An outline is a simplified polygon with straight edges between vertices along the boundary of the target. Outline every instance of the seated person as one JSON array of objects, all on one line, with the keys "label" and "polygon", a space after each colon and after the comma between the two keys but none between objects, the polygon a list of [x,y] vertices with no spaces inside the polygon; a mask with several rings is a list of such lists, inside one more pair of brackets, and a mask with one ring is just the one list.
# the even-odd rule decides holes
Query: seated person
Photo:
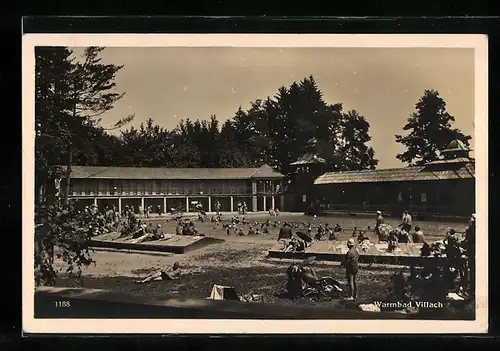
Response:
[{"label": "seated person", "polygon": [[179,279],[181,275],[181,271],[179,268],[179,263],[175,262],[172,268],[168,268],[165,270],[159,270],[145,278],[146,279],[136,281],[137,284],[142,284],[147,283],[152,281],[173,280]]},{"label": "seated person", "polygon": [[424,235],[422,231],[419,226],[415,226],[415,231],[412,235],[412,236],[413,243],[422,243],[422,245],[425,241]]},{"label": "seated person", "polygon": [[284,242],[284,252],[292,252],[303,251],[307,248],[307,244],[303,239],[293,237],[287,241]]},{"label": "seated person", "polygon": [[183,230],[184,226],[183,226],[182,222],[178,221],[178,223],[176,227],[176,235],[181,235],[183,234]]},{"label": "seated person", "polygon": [[388,242],[388,247],[389,251],[395,251],[393,250],[397,247],[398,241],[398,235],[397,231],[393,230],[389,235]]},{"label": "seated person", "polygon": [[317,232],[314,238],[316,240],[321,240],[324,230],[324,229],[321,224],[318,227]]},{"label": "seated person", "polygon": [[301,268],[300,266],[301,272],[301,278],[304,283],[308,285],[316,285],[320,279],[317,275],[315,271],[315,270],[310,267],[306,266],[302,266]]},{"label": "seated person", "polygon": [[256,234],[253,228],[253,226],[250,226],[249,230],[247,235],[254,235]]},{"label": "seated person", "polygon": [[186,226],[184,227],[183,231],[183,235],[193,236],[197,235],[197,231],[195,227],[194,226],[193,222],[191,222]]},{"label": "seated person", "polygon": [[240,236],[244,236],[245,235],[241,227],[238,229],[238,235]]},{"label": "seated person", "polygon": [[364,241],[368,239],[369,241],[369,238],[368,238],[363,230],[360,230],[358,236],[358,243],[362,243]]},{"label": "seated person", "polygon": [[[280,230],[278,238],[278,241],[285,239],[291,239],[293,235],[292,234],[291,228],[289,227],[287,223],[284,223],[281,229]],[[268,228],[263,228],[266,229]]]},{"label": "seated person", "polygon": [[138,238],[146,234],[146,225],[144,224],[139,225],[141,226],[137,226],[137,224],[133,224],[135,225],[131,225],[132,237],[133,238]]},{"label": "seated person", "polygon": [[338,239],[338,232],[335,231],[330,229],[329,231],[329,235],[328,240],[333,241],[337,241]]},{"label": "seated person", "polygon": [[430,256],[432,251],[430,246],[429,244],[424,242],[424,244],[421,249],[421,256],[426,257]]},{"label": "seated person", "polygon": [[401,243],[409,243],[410,241],[410,239],[407,231],[405,230],[401,230],[399,233],[398,238],[398,242]]},{"label": "seated person", "polygon": [[158,239],[164,238],[163,232],[162,231],[161,226],[162,225],[158,224],[156,229],[153,233],[153,240],[160,240]]}]

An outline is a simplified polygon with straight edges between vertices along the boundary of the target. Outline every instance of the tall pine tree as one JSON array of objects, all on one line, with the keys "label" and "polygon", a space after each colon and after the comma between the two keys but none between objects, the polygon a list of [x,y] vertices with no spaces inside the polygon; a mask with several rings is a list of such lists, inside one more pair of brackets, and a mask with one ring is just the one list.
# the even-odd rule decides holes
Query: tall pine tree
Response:
[{"label": "tall pine tree", "polygon": [[406,124],[402,130],[410,132],[406,136],[400,135],[396,135],[396,141],[406,147],[406,151],[397,155],[398,159],[410,165],[420,165],[437,159],[439,150],[445,149],[451,141],[458,139],[468,146],[471,136],[465,135],[458,129],[452,127],[455,118],[446,111],[446,104],[437,91],[433,90],[425,90],[423,95],[416,104],[415,110],[408,119]]}]

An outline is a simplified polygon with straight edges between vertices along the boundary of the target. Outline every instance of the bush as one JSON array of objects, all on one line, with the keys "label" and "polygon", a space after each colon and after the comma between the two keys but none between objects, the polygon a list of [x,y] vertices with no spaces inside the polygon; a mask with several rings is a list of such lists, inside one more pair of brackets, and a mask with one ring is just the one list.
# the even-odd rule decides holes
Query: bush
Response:
[{"label": "bush", "polygon": [[54,268],[54,257],[62,260],[67,265],[66,270],[70,277],[79,279],[82,285],[82,268],[96,262],[91,259],[90,252],[90,241],[92,236],[96,233],[102,231],[103,227],[102,215],[96,209],[83,211],[76,210],[72,205],[67,206],[40,206],[35,209],[35,219],[36,223],[35,232],[35,282],[36,286],[54,286],[58,273]]}]

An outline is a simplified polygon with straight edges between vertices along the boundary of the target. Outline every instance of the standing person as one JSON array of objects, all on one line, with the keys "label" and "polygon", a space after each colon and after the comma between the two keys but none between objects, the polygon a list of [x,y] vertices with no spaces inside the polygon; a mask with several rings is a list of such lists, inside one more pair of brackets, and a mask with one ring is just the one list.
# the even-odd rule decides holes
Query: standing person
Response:
[{"label": "standing person", "polygon": [[381,211],[377,211],[376,214],[376,221],[375,228],[374,230],[377,235],[378,237],[380,233],[379,230],[381,224],[384,224],[384,218]]},{"label": "standing person", "polygon": [[139,216],[142,217],[144,216],[144,210],[142,206],[140,204],[138,208],[139,214]]},{"label": "standing person", "polygon": [[348,287],[348,291],[349,295],[347,298],[347,300],[351,301],[357,298],[357,289],[356,276],[358,272],[359,260],[359,253],[355,247],[355,243],[354,239],[350,238],[347,242],[348,251],[342,264],[346,271],[346,276]]},{"label": "standing person", "polygon": [[146,218],[149,218],[150,210],[150,206],[146,206],[145,211]]},{"label": "standing person", "polygon": [[158,204],[157,207],[157,212],[158,216],[161,216],[161,205]]},{"label": "standing person", "polygon": [[408,210],[404,210],[402,218],[401,229],[406,231],[408,234],[411,230],[412,224],[412,216],[410,215]]},{"label": "standing person", "polygon": [[215,205],[217,217],[218,216],[220,215],[220,211],[221,205],[219,201],[217,201]]},{"label": "standing person", "polygon": [[247,205],[246,201],[244,201],[243,204],[243,215],[247,214],[246,213],[248,208]]}]

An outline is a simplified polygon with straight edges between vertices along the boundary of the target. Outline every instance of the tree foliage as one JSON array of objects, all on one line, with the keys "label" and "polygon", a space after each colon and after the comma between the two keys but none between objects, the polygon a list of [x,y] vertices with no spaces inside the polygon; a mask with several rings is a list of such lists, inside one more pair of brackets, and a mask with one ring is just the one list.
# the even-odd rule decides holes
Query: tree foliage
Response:
[{"label": "tree foliage", "polygon": [[[58,201],[58,180],[67,176],[71,164],[89,165],[112,164],[121,146],[118,139],[108,134],[107,130],[121,127],[132,120],[133,116],[128,116],[119,120],[110,128],[106,129],[100,125],[101,115],[110,110],[123,95],[114,91],[116,73],[123,67],[110,64],[102,64],[99,55],[104,48],[90,47],[85,49],[81,59],[76,58],[73,51],[65,47],[37,47],[35,51],[36,64],[35,89],[35,176],[37,205],[36,210],[36,228],[35,237],[38,244],[38,250],[35,258],[37,284],[54,284],[55,272],[52,265],[55,250],[60,250],[61,259],[68,264],[68,272],[73,272],[75,264],[79,269],[91,262],[88,252],[89,233],[94,219],[85,217],[70,207],[61,207]],[[69,177],[66,185],[65,194],[69,193]],[[67,170],[60,166],[67,165]]]},{"label": "tree foliage", "polygon": [[94,262],[90,256],[89,246],[90,238],[101,225],[98,216],[92,213],[77,211],[72,206],[62,207],[53,205],[49,206],[43,205],[36,208],[35,249],[35,282],[36,286],[54,286],[58,273],[54,267],[54,258],[60,259],[66,264],[65,271],[70,276],[78,279],[82,279],[82,268],[89,265]]},{"label": "tree foliage", "polygon": [[402,130],[410,132],[406,136],[400,135],[396,135],[396,141],[406,147],[406,151],[397,155],[398,159],[410,165],[420,165],[437,159],[439,150],[446,148],[451,141],[458,139],[468,146],[471,136],[465,135],[458,129],[452,127],[455,118],[446,111],[446,103],[436,90],[425,90],[423,95],[416,104],[415,109],[416,111],[411,114]]},{"label": "tree foliage", "polygon": [[369,133],[369,122],[355,110],[343,113],[341,104],[328,105],[323,99],[323,95],[312,76],[299,82],[278,89],[276,96],[250,102],[250,106],[246,111],[240,106],[233,116],[220,125],[216,116],[211,116],[209,120],[181,120],[177,127],[170,131],[161,128],[150,119],[137,130],[133,127],[122,132],[120,138],[122,146],[122,157],[115,160],[117,165],[160,167],[202,167],[207,168],[230,167],[257,167],[266,163],[289,175],[293,170],[289,165],[308,151],[308,144],[312,139],[316,140],[313,152],[326,159],[331,170],[367,169],[375,167],[378,162],[374,156],[374,150],[366,144],[371,140]]}]

